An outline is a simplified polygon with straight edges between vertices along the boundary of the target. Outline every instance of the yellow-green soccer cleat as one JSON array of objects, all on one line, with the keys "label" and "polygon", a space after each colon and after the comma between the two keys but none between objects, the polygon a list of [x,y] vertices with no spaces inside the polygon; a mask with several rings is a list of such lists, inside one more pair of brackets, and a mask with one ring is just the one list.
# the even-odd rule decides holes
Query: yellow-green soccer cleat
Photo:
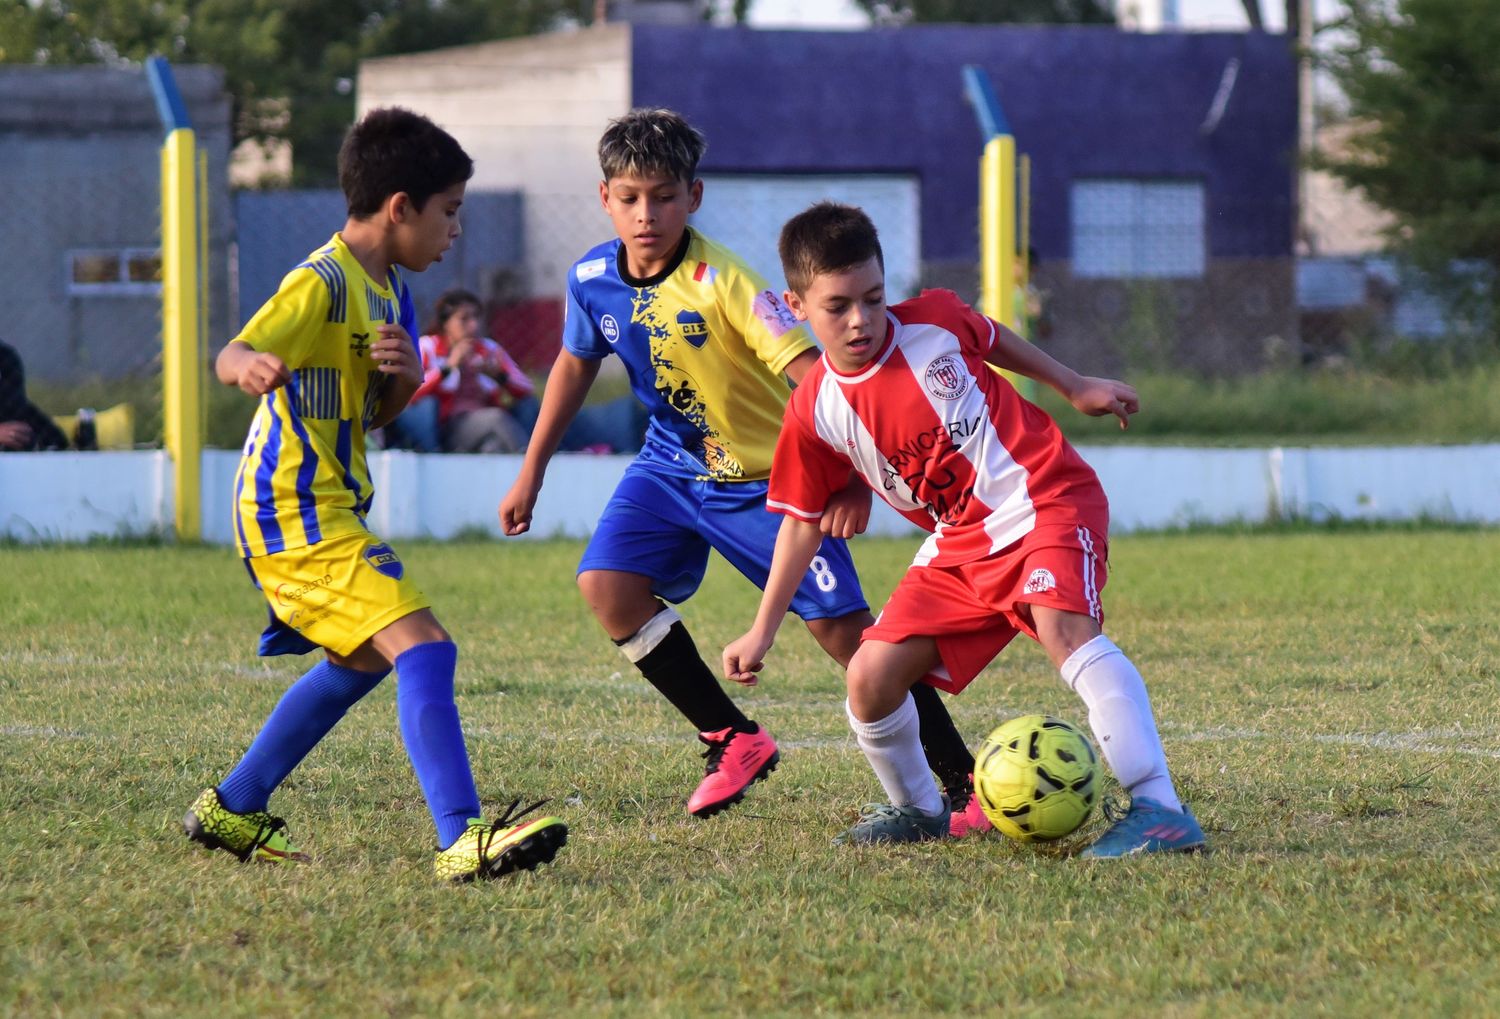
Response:
[{"label": "yellow-green soccer cleat", "polygon": [[282,819],[263,811],[257,811],[240,814],[229,811],[220,801],[216,788],[210,788],[203,791],[184,816],[183,825],[189,838],[212,849],[222,849],[233,854],[243,862],[295,863],[308,861],[309,857],[291,844]]},{"label": "yellow-green soccer cleat", "polygon": [[567,827],[558,817],[548,816],[524,823],[514,823],[521,817],[547,802],[542,800],[517,812],[520,799],[515,799],[498,820],[489,823],[477,818],[470,821],[466,830],[449,848],[436,852],[435,871],[440,878],[457,882],[471,881],[477,878],[498,878],[519,869],[531,870],[554,859],[567,838]]}]

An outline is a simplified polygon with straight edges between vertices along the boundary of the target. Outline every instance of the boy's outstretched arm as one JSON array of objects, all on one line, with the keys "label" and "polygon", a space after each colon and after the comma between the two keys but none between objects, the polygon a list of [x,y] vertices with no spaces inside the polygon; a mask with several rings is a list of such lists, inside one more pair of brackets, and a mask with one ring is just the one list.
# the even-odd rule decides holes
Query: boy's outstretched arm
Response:
[{"label": "boy's outstretched arm", "polygon": [[996,323],[997,336],[994,345],[984,359],[996,367],[1014,372],[1048,385],[1069,401],[1080,412],[1093,416],[1113,414],[1119,417],[1122,429],[1128,427],[1130,415],[1139,411],[1139,396],[1132,386],[1117,380],[1084,376],[1057,361],[1038,347],[1026,341],[1002,324]]},{"label": "boy's outstretched arm", "polygon": [[528,531],[536,501],[550,459],[554,455],[563,435],[582,405],[600,369],[600,361],[581,358],[564,349],[559,354],[548,376],[537,418],[519,475],[500,503],[498,514],[503,534],[514,536]]},{"label": "boy's outstretched arm", "polygon": [[784,516],[779,530],[768,578],[756,617],[751,629],[724,648],[722,660],[725,678],[747,685],[754,685],[765,655],[774,642],[774,638],[787,613],[791,601],[822,541],[823,535],[818,522]]},{"label": "boy's outstretched arm", "polygon": [[257,351],[244,341],[236,340],[227,344],[216,358],[215,373],[220,382],[227,385],[236,386],[252,396],[262,396],[286,384],[291,378],[290,371],[280,357],[270,353]]}]

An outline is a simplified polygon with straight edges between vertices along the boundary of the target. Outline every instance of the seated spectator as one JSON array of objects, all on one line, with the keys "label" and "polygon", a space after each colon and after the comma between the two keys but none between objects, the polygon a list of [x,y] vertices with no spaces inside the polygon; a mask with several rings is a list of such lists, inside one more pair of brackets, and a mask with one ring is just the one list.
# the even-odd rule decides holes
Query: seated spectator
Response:
[{"label": "seated spectator", "polygon": [[[532,381],[498,342],[481,334],[481,301],[468,291],[457,289],[444,292],[436,302],[431,330],[418,341],[425,377],[405,411],[386,430],[386,446],[424,451],[505,453],[525,451],[541,405]],[[584,407],[563,437],[560,449],[603,453],[637,450],[644,432],[646,415],[632,395],[608,403]]]},{"label": "seated spectator", "polygon": [[47,414],[30,401],[26,395],[23,363],[17,351],[0,340],[0,451],[32,451],[65,449],[68,445],[68,439]]}]

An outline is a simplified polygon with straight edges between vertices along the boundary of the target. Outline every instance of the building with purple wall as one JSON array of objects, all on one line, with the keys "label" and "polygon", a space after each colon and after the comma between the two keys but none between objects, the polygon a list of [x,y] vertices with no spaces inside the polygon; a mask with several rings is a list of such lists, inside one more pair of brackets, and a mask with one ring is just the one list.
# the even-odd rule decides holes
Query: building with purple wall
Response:
[{"label": "building with purple wall", "polygon": [[[963,88],[962,66],[973,64],[988,72],[1030,169],[1030,243],[1041,260],[1034,281],[1047,296],[1047,341],[1060,356],[1099,371],[1177,366],[1214,374],[1249,371],[1295,341],[1293,250],[1297,145],[1296,64],[1285,37],[1261,33],[1137,34],[1107,28],[927,25],[849,32],[764,31],[691,25],[612,24],[579,31],[364,62],[358,79],[361,108],[397,101],[430,112],[463,140],[478,162],[474,186],[513,188],[525,195],[532,292],[557,291],[568,261],[609,232],[597,209],[595,143],[607,119],[637,105],[665,105],[684,112],[710,139],[702,173],[711,180],[900,178],[916,190],[921,284],[949,286],[974,301],[978,287],[978,163],[984,140]],[[753,229],[772,236],[781,224],[745,205]],[[733,193],[712,185],[706,205]]]}]

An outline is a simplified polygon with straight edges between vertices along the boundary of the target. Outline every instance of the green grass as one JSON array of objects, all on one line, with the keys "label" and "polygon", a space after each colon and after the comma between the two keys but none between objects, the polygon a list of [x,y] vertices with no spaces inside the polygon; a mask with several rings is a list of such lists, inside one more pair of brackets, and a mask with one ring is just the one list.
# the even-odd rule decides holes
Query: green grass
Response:
[{"label": "green grass", "polygon": [[1482,365],[1433,377],[1334,369],[1275,372],[1233,379],[1205,380],[1166,374],[1127,375],[1141,395],[1142,409],[1122,436],[1116,418],[1083,418],[1050,390],[1042,389],[1038,402],[1059,421],[1070,440],[1228,446],[1468,443],[1500,441],[1500,401],[1493,397],[1500,380],[1500,365]]},{"label": "green grass", "polygon": [[[409,544],[400,550],[460,644],[459,704],[486,803],[551,794],[573,833],[555,864],[504,882],[450,889],[430,877],[431,825],[399,741],[390,682],[359,705],[272,801],[317,862],[292,871],[242,866],[185,841],[179,816],[199,789],[225,773],[303,662],[253,657],[263,606],[228,550],[144,545],[0,549],[10,602],[0,641],[0,807],[6,855],[0,891],[0,1015],[326,1014],[469,1015],[933,1014],[1079,1015],[1482,1015],[1500,1012],[1496,935],[1500,872],[1500,635],[1493,598],[1500,531],[1403,529],[1121,536],[1112,547],[1107,629],[1144,671],[1178,783],[1213,840],[1209,855],[1093,864],[991,838],[938,845],[841,849],[828,841],[879,788],[845,729],[838,674],[798,625],[788,625],[761,686],[734,694],[783,741],[783,765],[738,808],[704,823],[682,812],[701,765],[690,732],[601,636],[571,584],[576,543]],[[1082,709],[1032,645],[1021,641],[949,706],[972,741],[1017,712],[1050,711],[1084,722]],[[752,617],[757,593],[718,562],[685,614],[710,657]],[[861,541],[855,547],[873,599],[884,597],[911,556],[912,541]]]}]

